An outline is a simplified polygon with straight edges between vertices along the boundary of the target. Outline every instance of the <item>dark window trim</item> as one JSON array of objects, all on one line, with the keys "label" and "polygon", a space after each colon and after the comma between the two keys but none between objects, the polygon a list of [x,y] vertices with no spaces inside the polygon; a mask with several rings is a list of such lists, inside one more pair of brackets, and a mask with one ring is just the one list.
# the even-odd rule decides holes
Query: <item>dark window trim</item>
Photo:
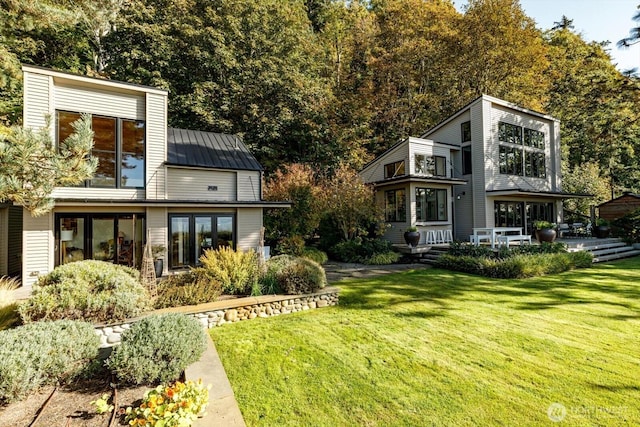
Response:
[{"label": "dark window trim", "polygon": [[[79,187],[94,188],[125,189],[146,189],[147,155],[147,130],[146,121],[137,119],[123,118],[112,116],[90,113],[91,117],[98,117],[110,119],[115,119],[116,123],[116,149],[115,154],[116,160],[114,186],[92,185],[90,180],[85,180],[84,185],[80,183]],[[139,187],[137,186],[124,186],[121,184],[122,180],[122,158],[123,152],[122,139],[123,121],[127,121],[140,122],[144,123],[144,159],[142,169],[142,177],[143,185]],[[55,112],[55,135],[56,147],[59,143],[59,119],[58,112],[81,115],[83,113],[76,111],[57,109]],[[95,150],[99,152],[104,150]]]},{"label": "dark window trim", "polygon": [[[398,189],[387,190],[384,192],[385,214],[385,222],[406,222],[407,214],[407,192],[405,188],[396,188]],[[388,194],[394,193],[394,198],[395,208],[393,218],[390,218],[389,212],[388,199]],[[404,217],[399,217],[399,210],[400,204],[398,201],[398,197],[397,192],[400,191],[404,192],[404,205],[402,210],[400,213],[404,213]]]},{"label": "dark window trim", "polygon": [[473,168],[472,169],[473,164],[472,157],[472,145],[466,145],[461,147],[462,174],[465,175],[472,174]]},{"label": "dark window trim", "polygon": [[[384,165],[384,177],[385,179],[390,178],[407,175],[406,174],[406,167],[405,160],[400,160],[402,161],[399,161],[388,163]],[[387,171],[388,169],[387,167],[389,166],[393,166],[394,172],[390,177]],[[397,173],[400,169],[401,166],[404,170],[405,171],[402,173]]]},{"label": "dark window trim", "polygon": [[[447,189],[430,187],[416,187],[415,191],[416,203],[416,221],[423,222],[449,222],[449,192]],[[424,219],[418,219],[418,212],[419,214],[418,205],[418,192],[421,190],[430,190],[435,191],[436,199],[436,219],[422,218]],[[438,213],[439,195],[444,193],[444,206],[445,210],[444,215],[444,219],[437,219]],[[425,204],[426,202],[426,196],[425,198]],[[426,209],[425,214],[426,216]]]},{"label": "dark window trim", "polygon": [[[468,121],[461,123],[461,143],[470,142],[471,142],[472,138],[471,137],[471,121]],[[468,136],[467,138],[465,134],[469,135]]]}]

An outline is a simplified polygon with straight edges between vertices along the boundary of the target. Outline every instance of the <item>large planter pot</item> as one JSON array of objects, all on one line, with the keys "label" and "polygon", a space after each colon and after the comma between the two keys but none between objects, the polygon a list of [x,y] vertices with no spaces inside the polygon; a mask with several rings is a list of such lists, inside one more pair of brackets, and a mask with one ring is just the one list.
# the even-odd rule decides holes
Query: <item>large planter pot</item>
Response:
[{"label": "large planter pot", "polygon": [[155,274],[157,278],[161,277],[163,273],[163,259],[156,259],[155,261],[154,259],[154,264]]},{"label": "large planter pot", "polygon": [[415,247],[418,245],[420,238],[420,233],[417,231],[406,231],[404,234],[404,239],[407,244],[411,247]]},{"label": "large planter pot", "polygon": [[535,231],[536,236],[536,240],[539,242],[548,242],[550,243],[554,241],[556,237],[556,231],[553,229],[541,229]]},{"label": "large planter pot", "polygon": [[609,226],[604,225],[600,225],[593,228],[593,235],[598,238],[605,238],[609,237],[611,230]]}]

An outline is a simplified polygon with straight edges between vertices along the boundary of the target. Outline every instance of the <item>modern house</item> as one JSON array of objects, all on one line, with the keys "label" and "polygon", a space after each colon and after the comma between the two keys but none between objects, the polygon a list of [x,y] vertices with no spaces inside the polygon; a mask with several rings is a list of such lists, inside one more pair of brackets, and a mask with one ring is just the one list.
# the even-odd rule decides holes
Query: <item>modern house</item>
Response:
[{"label": "modern house", "polygon": [[408,226],[416,226],[422,233],[422,244],[430,236],[442,237],[438,242],[449,241],[446,230],[450,230],[454,239],[468,241],[475,227],[522,227],[524,234],[532,233],[532,222],[538,220],[560,222],[562,213],[562,199],[585,196],[562,192],[560,157],[560,122],[554,118],[484,94],[418,138],[409,138],[400,142],[378,157],[361,171],[362,178],[376,187],[378,200],[384,204],[387,220],[391,225],[385,236],[394,243],[403,243],[402,233]]},{"label": "modern house", "polygon": [[[51,134],[57,144],[61,144],[72,131],[71,125],[83,113],[91,113],[94,138],[92,154],[99,161],[96,176],[77,187],[56,188],[54,192],[55,208],[48,214],[36,218],[14,206],[0,209],[0,234],[7,237],[7,225],[21,214],[21,251],[21,270],[23,286],[31,286],[39,276],[50,272],[55,266],[80,259],[97,259],[139,267],[145,242],[163,246],[164,272],[195,265],[204,249],[227,246],[245,250],[259,247],[264,207],[284,207],[287,203],[267,202],[262,199],[262,168],[241,140],[236,136],[167,127],[167,91],[156,88],[76,75],[33,66],[24,65],[24,127],[43,128],[47,116],[51,118]],[[0,261],[7,273],[16,261],[10,256]],[[0,244],[0,256],[12,249]]]}]

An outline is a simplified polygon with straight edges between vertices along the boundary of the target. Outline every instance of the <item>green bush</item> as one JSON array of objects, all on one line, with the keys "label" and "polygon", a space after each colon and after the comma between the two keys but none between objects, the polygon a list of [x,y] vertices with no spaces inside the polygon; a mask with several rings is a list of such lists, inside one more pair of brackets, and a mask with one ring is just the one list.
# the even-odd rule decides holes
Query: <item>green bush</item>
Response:
[{"label": "green bush", "polygon": [[149,294],[139,281],[139,273],[131,268],[102,261],[86,260],[67,264],[57,267],[49,274],[40,278],[34,287],[31,298],[19,307],[20,314],[24,322],[40,320],[80,319],[92,322],[116,321],[138,316],[148,309],[150,305]]},{"label": "green bush", "polygon": [[197,268],[187,272],[170,276],[158,283],[158,295],[154,303],[156,309],[200,304],[210,302],[216,301],[222,292],[222,286],[216,279],[208,277],[205,270],[201,268]]},{"label": "green bush", "polygon": [[152,383],[157,381],[164,382],[177,380],[187,366],[199,360],[206,347],[206,334],[199,321],[194,318],[179,314],[152,315],[134,324],[122,334],[121,344],[114,349],[106,364],[119,380],[131,384],[137,384]]},{"label": "green bush", "polygon": [[[267,270],[261,282],[267,286],[271,286],[279,292],[293,295],[311,293],[326,286],[326,275],[324,269],[317,263],[309,259],[289,256],[287,255],[282,255],[270,258],[267,262]],[[264,292],[267,293],[277,293],[275,292]]]},{"label": "green bush", "polygon": [[512,279],[534,277],[546,274],[555,274],[577,268],[586,268],[592,265],[592,255],[587,252],[576,252],[570,253],[563,252],[559,253],[517,254],[502,259],[485,257],[455,256],[448,254],[442,255],[436,263],[437,267],[495,278],[508,278]]},{"label": "green bush", "polygon": [[386,265],[395,263],[402,257],[399,253],[392,251],[388,251],[390,252],[378,253],[373,255],[369,258],[363,260],[364,264],[373,265]]},{"label": "green bush", "polygon": [[285,254],[295,256],[301,256],[305,249],[305,242],[303,237],[298,235],[291,236],[285,237],[278,242],[277,249],[278,254]]},{"label": "green bush", "polygon": [[8,402],[20,399],[39,386],[65,382],[79,375],[98,354],[99,340],[91,324],[84,322],[64,320],[49,322],[37,322],[0,332],[0,401]]},{"label": "green bush", "polygon": [[341,242],[331,248],[330,253],[332,257],[339,261],[346,262],[364,263],[375,255],[387,253],[393,250],[392,244],[388,240],[373,238],[357,238],[352,240]]},{"label": "green bush", "polygon": [[200,260],[205,271],[208,276],[220,282],[224,293],[231,294],[248,294],[252,291],[253,284],[259,280],[259,270],[258,257],[255,251],[251,250],[246,252],[240,251],[236,251],[228,247],[222,247],[215,250],[207,250]]},{"label": "green bush", "polygon": [[328,260],[328,256],[325,252],[315,248],[311,247],[306,247],[301,256],[316,262],[321,265],[325,264]]}]

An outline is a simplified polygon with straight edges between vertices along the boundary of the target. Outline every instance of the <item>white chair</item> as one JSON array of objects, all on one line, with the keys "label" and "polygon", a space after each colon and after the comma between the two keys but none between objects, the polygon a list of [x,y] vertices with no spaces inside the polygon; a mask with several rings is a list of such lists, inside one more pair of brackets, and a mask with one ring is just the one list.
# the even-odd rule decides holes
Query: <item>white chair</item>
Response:
[{"label": "white chair", "polygon": [[426,243],[427,245],[432,244],[436,244],[436,234],[435,230],[427,230],[426,233]]},{"label": "white chair", "polygon": [[443,230],[436,230],[436,238],[435,236],[436,243],[444,243],[444,239]]},{"label": "white chair", "polygon": [[443,243],[449,243],[453,241],[452,232],[450,229],[447,229],[443,231]]}]

